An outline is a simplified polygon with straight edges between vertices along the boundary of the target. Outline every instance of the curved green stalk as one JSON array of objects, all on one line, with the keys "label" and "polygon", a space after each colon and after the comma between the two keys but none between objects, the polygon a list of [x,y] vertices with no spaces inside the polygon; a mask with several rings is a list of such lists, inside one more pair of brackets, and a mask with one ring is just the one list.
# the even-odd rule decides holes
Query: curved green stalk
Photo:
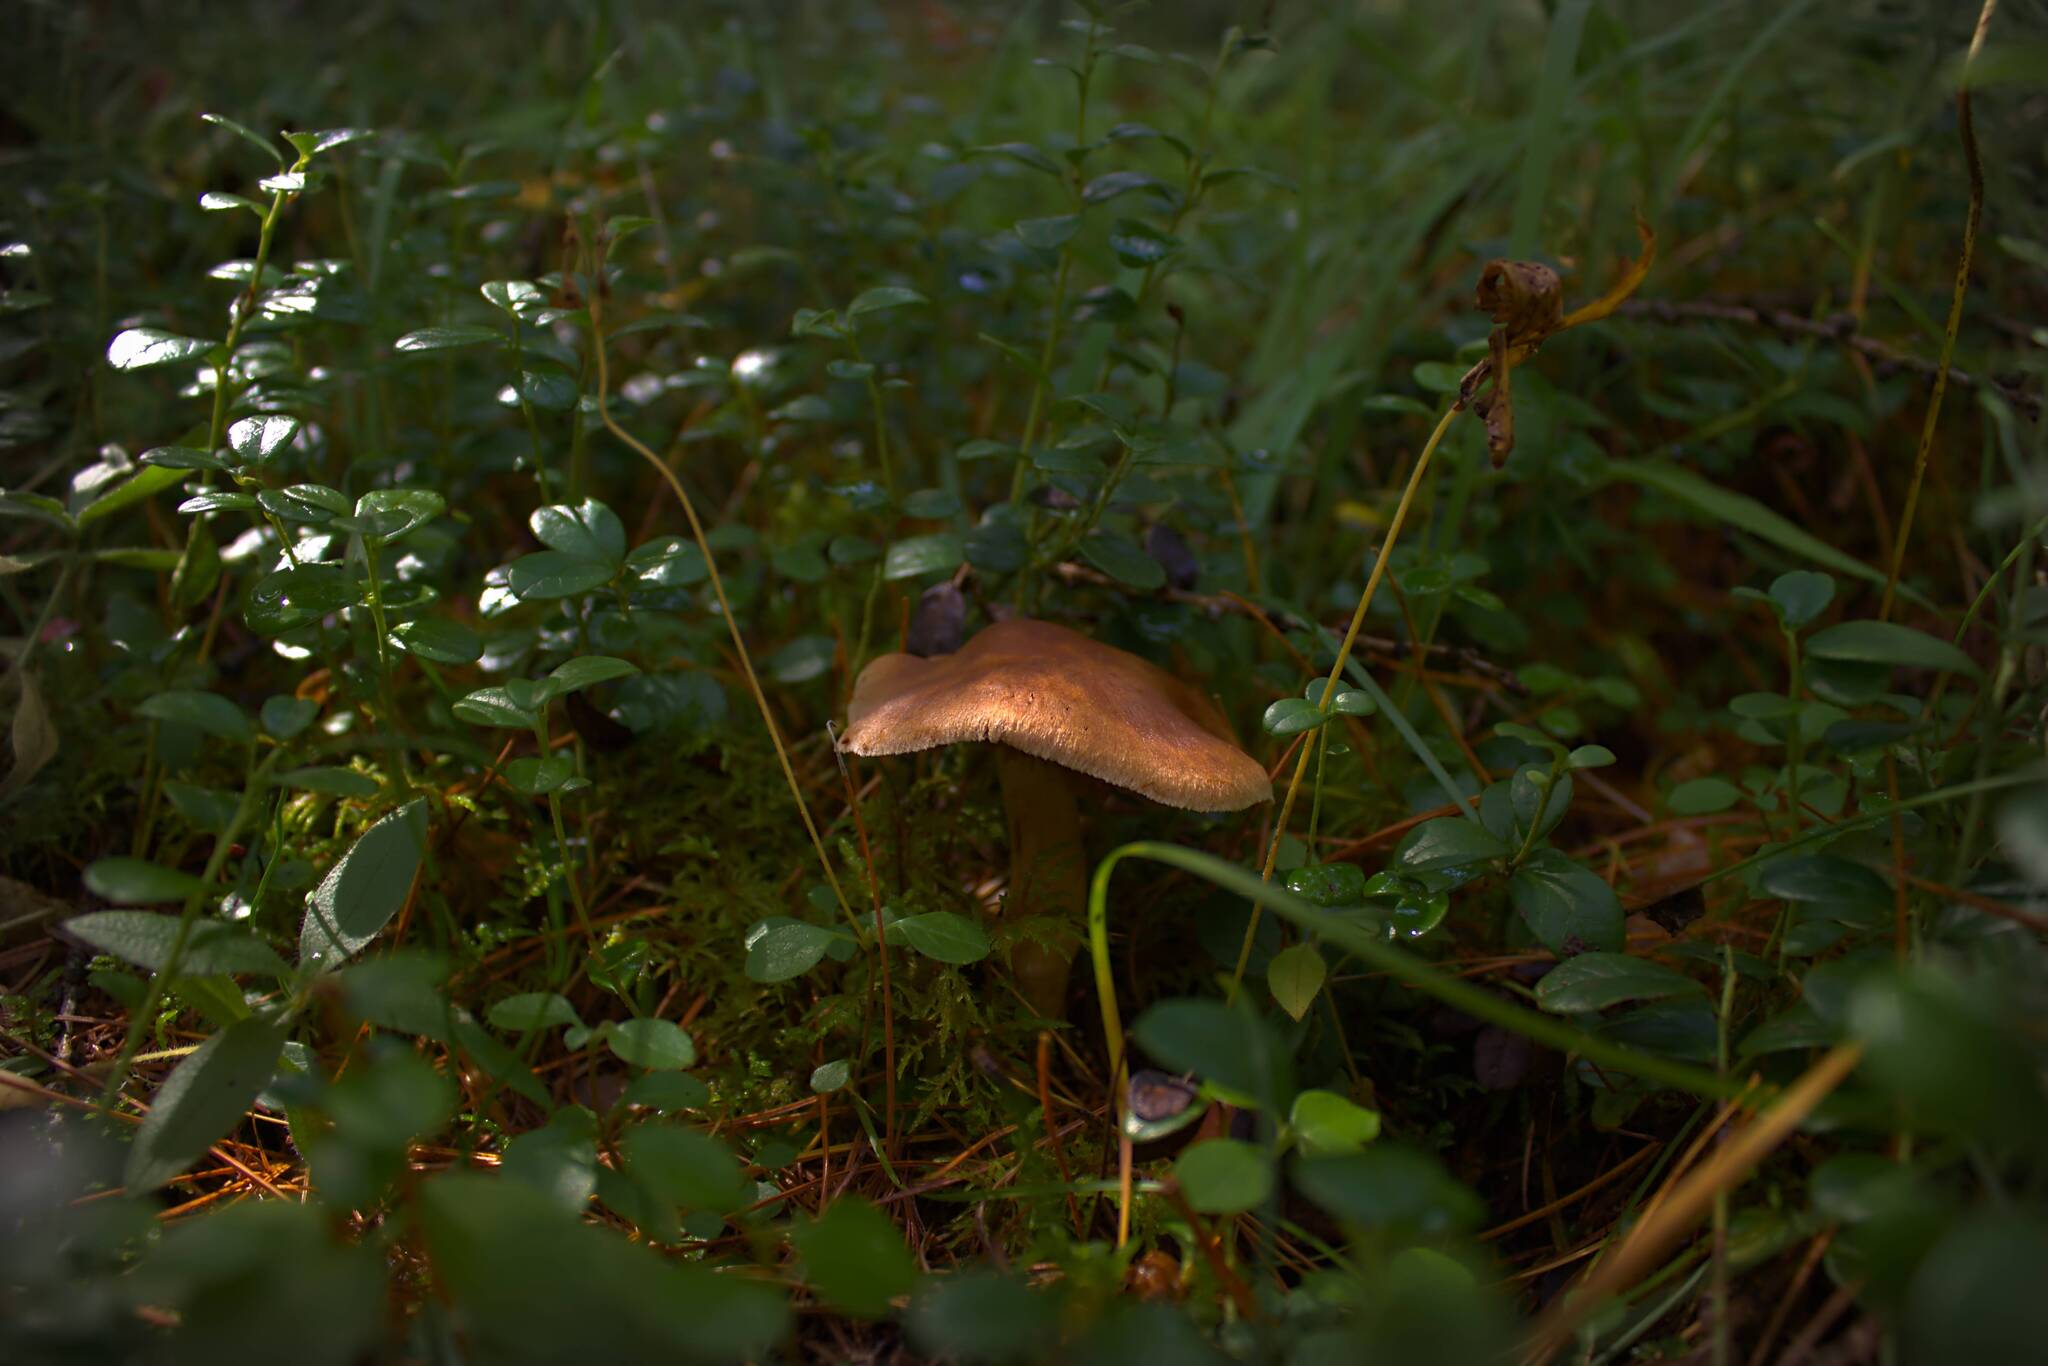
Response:
[{"label": "curved green stalk", "polygon": [[1507,1001],[1390,944],[1377,935],[1260,878],[1243,867],[1197,850],[1155,842],[1137,842],[1118,847],[1098,867],[1091,884],[1089,908],[1090,941],[1118,1114],[1123,1112],[1123,1031],[1112,983],[1107,934],[1107,894],[1114,865],[1127,857],[1140,857],[1191,873],[1223,889],[1245,897],[1356,956],[1368,966],[1469,1015],[1565,1053],[1574,1053],[1596,1064],[1708,1098],[1728,1100],[1745,1088],[1713,1072],[1628,1047]]}]

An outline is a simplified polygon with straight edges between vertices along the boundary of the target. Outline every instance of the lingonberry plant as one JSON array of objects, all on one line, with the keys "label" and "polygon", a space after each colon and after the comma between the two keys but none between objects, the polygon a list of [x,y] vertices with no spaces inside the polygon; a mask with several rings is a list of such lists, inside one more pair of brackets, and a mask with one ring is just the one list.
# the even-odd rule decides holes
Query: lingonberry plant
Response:
[{"label": "lingonberry plant", "polygon": [[[0,1356],[10,1361],[376,1360],[1998,1361],[2039,1355],[2048,1228],[2043,980],[2048,844],[2041,625],[2043,246],[2032,9],[1611,4],[1437,7],[521,4],[492,20],[392,4],[178,13],[28,6],[0,87],[12,151],[0,169],[0,661]],[[887,678],[1020,617],[1089,635],[1272,777],[1272,801],[1218,813],[1147,801],[1120,764],[1058,775],[1058,806],[1023,822],[984,747],[838,743]],[[1012,965],[1080,941],[1088,963],[1057,1006]],[[1089,730],[1099,700],[1038,718],[1033,735]]]}]

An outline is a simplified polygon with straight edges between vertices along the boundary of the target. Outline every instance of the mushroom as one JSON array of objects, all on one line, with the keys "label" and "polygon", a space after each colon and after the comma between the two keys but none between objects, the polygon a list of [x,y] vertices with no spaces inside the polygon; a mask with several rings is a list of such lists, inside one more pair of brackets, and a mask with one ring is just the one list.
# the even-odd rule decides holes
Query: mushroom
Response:
[{"label": "mushroom", "polygon": [[1009,827],[1011,872],[1005,915],[1046,915],[1063,929],[1055,945],[1021,943],[1012,950],[1011,971],[1027,1003],[1043,1017],[1062,1014],[1067,977],[1085,910],[1088,869],[1071,769],[1168,805],[1198,811],[1234,811],[1271,798],[1271,783],[1263,767],[1240,749],[1220,709],[1194,687],[1143,659],[1051,622],[1015,619],[987,626],[955,654],[931,658],[895,653],[872,660],[856,680],[841,749],[863,756],[895,755],[964,742],[993,743]]}]

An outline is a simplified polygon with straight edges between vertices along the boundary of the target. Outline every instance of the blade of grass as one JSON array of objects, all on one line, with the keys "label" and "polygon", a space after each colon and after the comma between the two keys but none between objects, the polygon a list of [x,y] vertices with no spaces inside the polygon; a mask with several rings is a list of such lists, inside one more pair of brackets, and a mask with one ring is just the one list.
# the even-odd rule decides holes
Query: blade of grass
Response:
[{"label": "blade of grass", "polygon": [[1536,249],[1543,208],[1548,194],[1552,168],[1562,130],[1564,105],[1573,85],[1573,77],[1590,0],[1563,0],[1551,17],[1534,105],[1527,119],[1529,130],[1513,210],[1508,255],[1515,258],[1528,258]]}]

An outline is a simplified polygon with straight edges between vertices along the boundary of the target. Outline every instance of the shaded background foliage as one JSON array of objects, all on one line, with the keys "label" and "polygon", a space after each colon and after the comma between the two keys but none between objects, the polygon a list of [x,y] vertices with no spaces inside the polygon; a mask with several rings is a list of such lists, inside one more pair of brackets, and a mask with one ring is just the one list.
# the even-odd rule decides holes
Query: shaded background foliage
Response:
[{"label": "shaded background foliage", "polygon": [[[679,1354],[1483,1359],[1542,1321],[1582,1360],[1732,1358],[1822,1347],[1840,1359],[2024,1359],[2044,1330],[2026,1276],[2043,1258],[2040,687],[2041,6],[2007,3],[1972,73],[1985,202],[1951,386],[1893,606],[1884,603],[1970,193],[1953,100],[1974,6],[1509,4],[1183,5],[1118,13],[957,5],[510,5],[478,17],[408,5],[22,5],[0,83],[0,569],[12,765],[0,779],[7,1095],[0,1313],[13,1359],[214,1358],[262,1344],[330,1360]],[[1139,1133],[1133,1239],[1119,1248],[1112,1075],[1086,975],[1052,1044],[994,967],[1023,926],[981,918],[1000,890],[1004,827],[987,763],[966,753],[838,770],[825,735],[861,663],[899,641],[952,584],[966,629],[1023,607],[1203,679],[1283,781],[1304,744],[1313,787],[1276,846],[1283,898],[1248,939],[1247,900],[1215,864],[1124,862],[1109,900],[1113,977],[1150,1085],[1193,1106]],[[1477,422],[1452,422],[1336,710],[1314,704],[1403,482],[1491,327],[1470,292],[1491,257],[1540,258],[1582,303],[1636,256],[1638,212],[1659,240],[1649,282],[1613,319],[1559,336],[1514,376],[1515,453],[1496,468]],[[849,911],[820,872],[674,495],[600,420],[592,296],[601,301],[612,412],[688,489]],[[1274,814],[1199,818],[1097,793],[1091,844],[1164,839],[1257,870]],[[1744,1083],[1753,1109],[1834,1060],[1862,1061],[1747,1181],[1706,1147]],[[1691,1171],[1714,1178],[1712,1210],[1597,1306],[1568,1294],[1589,1267],[1622,1264]],[[1384,952],[1390,941],[1485,988],[1465,997]]]}]

